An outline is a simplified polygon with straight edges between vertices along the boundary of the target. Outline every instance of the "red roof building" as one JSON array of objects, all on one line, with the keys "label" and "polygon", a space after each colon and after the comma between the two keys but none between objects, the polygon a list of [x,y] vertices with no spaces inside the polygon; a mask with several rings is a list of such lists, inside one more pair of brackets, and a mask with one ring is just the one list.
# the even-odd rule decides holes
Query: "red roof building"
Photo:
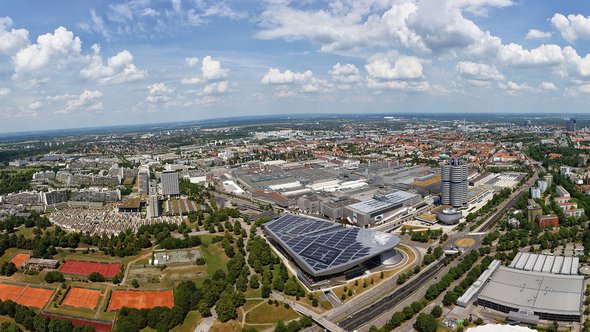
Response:
[{"label": "red roof building", "polygon": [[557,216],[552,214],[548,215],[539,215],[536,220],[538,227],[542,228],[551,227],[559,227],[559,221]]}]

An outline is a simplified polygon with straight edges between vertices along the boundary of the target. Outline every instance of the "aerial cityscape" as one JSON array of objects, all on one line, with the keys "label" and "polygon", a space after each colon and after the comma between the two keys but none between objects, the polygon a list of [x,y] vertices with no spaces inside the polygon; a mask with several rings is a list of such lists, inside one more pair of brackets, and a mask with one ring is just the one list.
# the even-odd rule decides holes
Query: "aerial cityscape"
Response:
[{"label": "aerial cityscape", "polygon": [[590,92],[590,3],[570,1],[552,2],[525,0],[445,0],[213,1],[199,0],[43,1],[25,0],[0,3],[0,331],[79,332],[135,331],[216,332],[311,332],[468,331],[473,332],[590,331],[590,114],[587,110]]}]

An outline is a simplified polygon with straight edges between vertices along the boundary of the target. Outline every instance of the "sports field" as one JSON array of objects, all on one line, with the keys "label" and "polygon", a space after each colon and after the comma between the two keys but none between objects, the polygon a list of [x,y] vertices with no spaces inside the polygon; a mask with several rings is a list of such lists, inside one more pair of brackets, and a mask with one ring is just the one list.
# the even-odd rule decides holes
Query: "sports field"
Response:
[{"label": "sports field", "polygon": [[54,292],[54,289],[49,289],[18,285],[0,283],[0,300],[4,301],[11,300],[16,303],[25,306],[39,308],[43,308],[50,299]]},{"label": "sports field", "polygon": [[172,308],[174,305],[173,290],[155,291],[137,291],[115,290],[112,292],[108,308],[108,311],[117,310],[123,307],[142,309],[147,309],[159,306]]},{"label": "sports field", "polygon": [[104,263],[84,261],[77,261],[71,260],[65,262],[60,269],[60,273],[87,276],[94,272],[100,273],[102,275],[106,278],[111,278],[115,276],[119,271],[121,267],[121,263]]},{"label": "sports field", "polygon": [[79,308],[86,308],[92,310],[94,310],[100,298],[101,292],[102,291],[82,288],[72,287],[63,301],[62,304],[68,306]]},{"label": "sports field", "polygon": [[17,269],[20,269],[25,262],[30,258],[30,254],[26,253],[19,253],[15,255],[9,260],[16,266]]}]

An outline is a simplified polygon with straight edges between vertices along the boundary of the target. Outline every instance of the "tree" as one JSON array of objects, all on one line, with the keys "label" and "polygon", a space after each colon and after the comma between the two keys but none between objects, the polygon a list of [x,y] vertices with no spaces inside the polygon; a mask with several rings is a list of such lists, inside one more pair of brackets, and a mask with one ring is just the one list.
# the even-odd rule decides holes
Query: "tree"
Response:
[{"label": "tree", "polygon": [[50,271],[45,275],[44,280],[48,283],[58,282],[62,282],[66,280],[65,279],[62,273],[58,271]]},{"label": "tree", "polygon": [[263,285],[261,289],[261,296],[264,298],[269,298],[271,291],[271,290],[270,286],[266,285]]},{"label": "tree", "polygon": [[442,314],[442,309],[441,307],[437,305],[431,311],[431,315],[436,318],[439,318]]},{"label": "tree", "polygon": [[258,289],[260,287],[259,278],[257,274],[255,274],[250,277],[249,285],[250,283],[250,288],[254,289]]},{"label": "tree", "polygon": [[135,288],[139,288],[140,285],[137,279],[133,279],[131,283],[131,285]]},{"label": "tree", "polygon": [[438,328],[437,322],[435,318],[431,315],[429,314],[422,313],[420,314],[419,314],[414,325],[414,328],[419,332],[436,332]]},{"label": "tree", "polygon": [[91,272],[88,277],[89,281],[96,282],[104,282],[105,280],[104,276],[101,274],[97,272]]}]

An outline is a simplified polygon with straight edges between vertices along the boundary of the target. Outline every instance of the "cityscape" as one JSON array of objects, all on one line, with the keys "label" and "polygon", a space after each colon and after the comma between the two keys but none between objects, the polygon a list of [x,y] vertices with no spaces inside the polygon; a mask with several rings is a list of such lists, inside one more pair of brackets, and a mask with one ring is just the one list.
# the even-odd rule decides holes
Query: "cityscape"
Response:
[{"label": "cityscape", "polygon": [[552,3],[510,0],[260,1],[151,0],[23,2],[0,3],[0,251],[0,331],[79,332],[226,332],[391,332],[465,332],[590,331],[590,115],[585,108],[588,104],[590,49],[590,7],[584,3]]}]

